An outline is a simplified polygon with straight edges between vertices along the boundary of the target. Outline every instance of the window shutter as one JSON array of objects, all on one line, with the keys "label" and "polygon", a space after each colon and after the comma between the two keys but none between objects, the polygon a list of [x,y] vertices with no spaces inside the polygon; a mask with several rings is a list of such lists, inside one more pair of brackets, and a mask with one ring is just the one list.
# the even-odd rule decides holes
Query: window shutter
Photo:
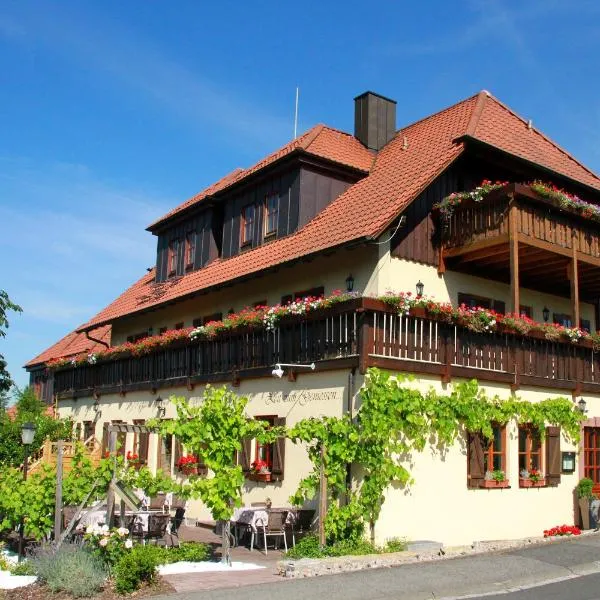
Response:
[{"label": "window shutter", "polygon": [[561,431],[560,427],[546,427],[546,481],[548,486],[557,486],[561,480],[561,463],[560,440]]},{"label": "window shutter", "polygon": [[485,477],[484,464],[484,441],[481,432],[468,434],[468,465],[467,488],[479,488]]},{"label": "window shutter", "polygon": [[246,473],[250,472],[251,469],[250,465],[251,451],[251,443],[253,441],[249,438],[244,438],[242,441],[242,448],[239,454],[239,463],[242,467],[243,472]]},{"label": "window shutter", "polygon": [[[278,437],[273,445],[272,468],[272,479],[275,481],[280,481],[284,479],[285,453],[286,436],[281,437]],[[285,418],[276,417],[274,420],[274,426],[285,426],[286,422]]]},{"label": "window shutter", "polygon": [[197,453],[198,463],[198,474],[201,476],[206,476],[208,473],[208,468],[204,462],[203,453],[203,448],[201,447]]},{"label": "window shutter", "polygon": [[174,467],[176,470],[178,461],[179,461],[183,454],[183,449],[182,444],[180,440],[174,437],[174,451],[173,449],[174,455]]},{"label": "window shutter", "polygon": [[104,421],[103,425],[102,434],[102,455],[104,456],[108,451],[109,440],[108,429],[109,423]]}]

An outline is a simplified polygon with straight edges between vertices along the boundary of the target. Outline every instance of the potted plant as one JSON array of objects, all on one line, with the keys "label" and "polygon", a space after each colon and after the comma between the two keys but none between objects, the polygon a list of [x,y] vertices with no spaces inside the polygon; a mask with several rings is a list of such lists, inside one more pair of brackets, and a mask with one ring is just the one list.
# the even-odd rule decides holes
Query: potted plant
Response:
[{"label": "potted plant", "polygon": [[198,466],[199,462],[197,457],[193,455],[189,455],[183,456],[177,461],[177,467],[180,472],[187,476],[194,475],[198,475]]},{"label": "potted plant", "polygon": [[588,477],[580,479],[577,485],[576,490],[579,503],[582,527],[584,529],[590,529],[590,509],[591,501],[595,499],[596,497],[593,492],[594,481]]},{"label": "potted plant", "polygon": [[138,454],[130,451],[128,451],[126,455],[127,464],[132,467],[138,470],[143,463]]},{"label": "potted plant", "polygon": [[528,470],[524,469],[520,471],[519,486],[524,488],[537,487],[545,487],[546,481],[543,475],[540,470],[533,468]]},{"label": "potted plant", "polygon": [[488,471],[485,473],[484,480],[482,483],[483,488],[509,488],[509,482],[506,478],[505,472],[499,469],[498,470]]},{"label": "potted plant", "polygon": [[252,471],[252,478],[259,481],[264,481],[269,482],[271,479],[271,471],[268,463],[260,459],[256,459],[251,465]]}]

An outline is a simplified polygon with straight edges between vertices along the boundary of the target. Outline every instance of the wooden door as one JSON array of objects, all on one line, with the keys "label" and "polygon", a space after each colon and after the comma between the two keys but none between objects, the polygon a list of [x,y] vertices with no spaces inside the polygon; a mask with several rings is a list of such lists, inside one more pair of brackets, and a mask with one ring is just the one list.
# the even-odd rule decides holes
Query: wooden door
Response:
[{"label": "wooden door", "polygon": [[593,493],[600,493],[600,427],[584,427],[584,477],[588,477],[593,480],[594,484]]}]

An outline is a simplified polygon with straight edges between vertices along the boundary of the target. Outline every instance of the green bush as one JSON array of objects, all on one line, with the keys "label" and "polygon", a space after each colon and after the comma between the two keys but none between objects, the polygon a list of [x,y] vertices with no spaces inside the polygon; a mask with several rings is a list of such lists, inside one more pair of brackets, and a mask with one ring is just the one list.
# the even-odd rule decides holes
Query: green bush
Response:
[{"label": "green bush", "polygon": [[51,592],[65,591],[75,598],[92,596],[103,588],[107,575],[101,560],[93,555],[82,547],[74,544],[64,544],[57,550],[50,546],[45,546],[38,549],[33,553],[30,559],[31,565],[40,579],[45,582]]},{"label": "green bush", "polygon": [[318,537],[314,535],[308,535],[298,541],[295,547],[288,551],[287,556],[291,558],[314,558],[335,557],[351,555],[361,555],[379,553],[383,551],[364,539],[358,539],[340,540],[330,545],[327,545],[322,548],[320,547]]},{"label": "green bush", "polygon": [[132,548],[130,552],[126,553],[117,564],[113,572],[115,580],[115,589],[120,594],[126,594],[131,593],[140,588],[142,583],[151,583],[155,580],[157,573],[157,566],[162,563],[166,550],[157,546],[147,545],[137,545]]},{"label": "green bush", "polygon": [[24,576],[32,576],[37,574],[35,570],[34,566],[30,560],[25,560],[21,562],[16,564],[9,569],[13,575]]},{"label": "green bush", "polygon": [[594,498],[593,489],[594,483],[592,479],[588,478],[581,478],[576,487],[577,496],[581,499],[585,498],[592,499]]},{"label": "green bush", "polygon": [[384,551],[389,553],[405,551],[408,547],[408,543],[406,539],[400,538],[392,538],[386,541],[386,545]]},{"label": "green bush", "polygon": [[187,561],[188,562],[202,562],[208,560],[210,553],[210,549],[207,544],[196,542],[184,542],[178,547],[168,549],[166,555],[169,559],[169,562]]}]

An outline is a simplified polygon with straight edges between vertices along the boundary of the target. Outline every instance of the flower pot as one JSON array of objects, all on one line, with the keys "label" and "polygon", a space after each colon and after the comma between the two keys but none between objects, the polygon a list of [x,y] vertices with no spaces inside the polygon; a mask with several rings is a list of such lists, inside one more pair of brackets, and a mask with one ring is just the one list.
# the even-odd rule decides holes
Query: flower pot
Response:
[{"label": "flower pot", "polygon": [[247,477],[250,479],[255,481],[259,481],[270,482],[272,473],[268,472],[266,473],[252,473]]},{"label": "flower pot", "polygon": [[579,504],[582,529],[590,529],[590,500],[587,498],[579,498]]},{"label": "flower pot", "polygon": [[536,481],[532,480],[528,478],[519,478],[519,487],[525,488],[540,487],[546,487],[546,481],[544,477]]},{"label": "flower pot", "polygon": [[421,306],[415,306],[410,309],[410,315],[417,318],[425,318],[426,316],[426,308]]},{"label": "flower pot", "polygon": [[196,475],[198,474],[198,467],[197,465],[191,466],[192,465],[188,466],[187,466],[180,468],[180,472],[185,475],[187,476]]},{"label": "flower pot", "polygon": [[528,336],[529,337],[536,339],[545,340],[546,338],[545,333],[542,331],[533,329],[529,331]]},{"label": "flower pot", "polygon": [[507,480],[502,481],[498,481],[491,479],[493,480],[485,480],[481,483],[481,487],[486,489],[507,488],[509,487],[509,481]]}]

